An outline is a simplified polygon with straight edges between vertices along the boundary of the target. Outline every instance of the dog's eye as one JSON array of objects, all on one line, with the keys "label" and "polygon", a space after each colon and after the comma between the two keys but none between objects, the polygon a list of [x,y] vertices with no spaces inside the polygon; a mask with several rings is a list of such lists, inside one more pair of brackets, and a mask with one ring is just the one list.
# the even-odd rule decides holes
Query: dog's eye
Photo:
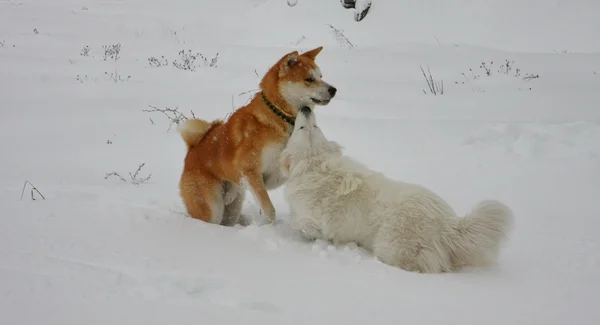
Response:
[{"label": "dog's eye", "polygon": [[318,128],[318,126],[316,125],[314,125],[314,128]]},{"label": "dog's eye", "polygon": [[300,130],[304,129],[304,126],[302,126],[299,128]]},{"label": "dog's eye", "polygon": [[314,82],[314,78],[310,77],[304,80],[309,83],[310,83]]}]

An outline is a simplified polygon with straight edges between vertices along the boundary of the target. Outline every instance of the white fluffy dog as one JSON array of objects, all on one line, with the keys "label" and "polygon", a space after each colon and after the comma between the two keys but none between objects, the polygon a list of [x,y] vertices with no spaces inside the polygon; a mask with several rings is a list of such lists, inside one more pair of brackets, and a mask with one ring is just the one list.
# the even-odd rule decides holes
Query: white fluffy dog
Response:
[{"label": "white fluffy dog", "polygon": [[479,203],[470,214],[460,219],[448,204],[435,194],[422,186],[388,179],[383,174],[371,171],[364,166],[342,155],[342,147],[335,142],[327,139],[318,127],[314,115],[310,109],[304,108],[297,117],[293,133],[281,156],[282,170],[288,179],[284,186],[284,194],[292,210],[291,228],[302,232],[306,238],[332,241],[336,245],[353,242],[372,252],[382,262],[409,271],[425,273],[450,272],[457,271],[466,266],[488,266],[496,261],[501,243],[513,221],[512,211],[503,203],[493,200],[487,200]]}]

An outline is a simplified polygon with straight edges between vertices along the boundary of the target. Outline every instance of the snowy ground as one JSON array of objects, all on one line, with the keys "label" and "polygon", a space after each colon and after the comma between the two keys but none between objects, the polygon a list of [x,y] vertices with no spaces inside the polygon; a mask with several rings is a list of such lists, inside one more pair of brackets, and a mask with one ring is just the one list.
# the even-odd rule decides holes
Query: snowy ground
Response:
[{"label": "snowy ground", "polygon": [[[600,123],[600,4],[593,0],[493,0],[476,2],[464,0],[374,0],[370,13],[360,24],[335,0],[301,0],[292,8],[283,0],[188,1],[116,0],[0,1],[0,205],[0,324],[404,324],[599,324],[600,252]],[[463,215],[480,199],[493,198],[506,202],[515,212],[516,226],[496,268],[441,275],[416,275],[384,265],[357,248],[305,242],[287,226],[288,211],[280,190],[270,192],[280,220],[276,225],[223,228],[188,218],[176,190],[186,147],[163,115],[142,110],[167,106],[208,119],[222,117],[246,101],[264,73],[282,55],[294,49],[305,50],[324,45],[318,60],[326,80],[339,88],[333,103],[316,111],[325,134],[346,146],[348,153],[389,176],[430,186]],[[207,67],[198,58],[196,71],[180,70],[171,64],[182,50],[202,53],[209,61],[219,52],[216,67]],[[139,176],[152,178],[138,186],[104,175],[109,172],[133,173],[140,163],[146,163]],[[419,66],[429,67],[435,79],[444,81],[444,95],[431,95]],[[121,44],[119,58],[105,58],[103,46]],[[250,195],[243,213],[256,216],[258,210]],[[169,66],[152,67],[147,58],[167,58]],[[28,187],[20,200],[24,182],[31,181],[46,199]],[[327,24],[341,30],[355,48],[351,48]],[[505,60],[515,61],[508,73],[498,72]],[[479,65],[492,66],[490,77]]]}]

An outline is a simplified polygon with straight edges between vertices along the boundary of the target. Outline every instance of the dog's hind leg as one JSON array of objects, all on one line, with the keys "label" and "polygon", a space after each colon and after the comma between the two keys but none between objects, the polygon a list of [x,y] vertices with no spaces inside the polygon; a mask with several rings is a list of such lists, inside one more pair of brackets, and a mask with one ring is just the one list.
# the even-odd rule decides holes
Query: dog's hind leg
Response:
[{"label": "dog's hind leg", "polygon": [[193,218],[207,222],[217,224],[221,224],[223,217],[224,206],[221,183],[213,178],[195,174],[183,174],[180,183],[180,194],[188,212]]},{"label": "dog's hind leg", "polygon": [[416,245],[405,245],[408,243],[400,243],[397,237],[392,234],[394,233],[384,228],[377,233],[374,240],[373,249],[374,255],[382,262],[391,266],[398,267],[407,271],[413,272],[422,273],[423,271],[417,262],[417,258],[420,248]]},{"label": "dog's hind leg", "polygon": [[232,203],[236,198],[237,197],[240,186],[234,183],[226,181],[224,181],[222,186],[222,190],[224,205],[228,205]]},{"label": "dog's hind leg", "polygon": [[422,273],[439,273],[452,271],[451,262],[450,257],[446,254],[442,244],[438,239],[436,235],[438,232],[425,217],[414,216],[409,213],[406,213],[396,220],[390,220],[380,228],[374,239],[373,248],[374,255],[378,257],[382,262],[408,271]]},{"label": "dog's hind leg", "polygon": [[245,197],[245,189],[235,184],[227,182],[224,186],[226,190],[225,191],[224,198],[225,204],[222,222],[221,221],[221,225],[226,226],[233,226],[240,221],[241,211]]}]

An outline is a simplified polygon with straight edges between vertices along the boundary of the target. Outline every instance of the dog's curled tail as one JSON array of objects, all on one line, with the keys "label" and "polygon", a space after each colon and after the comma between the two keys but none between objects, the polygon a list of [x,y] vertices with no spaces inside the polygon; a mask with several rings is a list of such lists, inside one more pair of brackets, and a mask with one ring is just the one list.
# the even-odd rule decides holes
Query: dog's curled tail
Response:
[{"label": "dog's curled tail", "polygon": [[177,129],[189,149],[197,145],[207,132],[212,128],[217,125],[222,124],[222,121],[217,121],[209,122],[199,119],[188,119],[178,124]]},{"label": "dog's curled tail", "polygon": [[498,256],[501,243],[506,237],[508,232],[513,224],[513,214],[509,207],[499,201],[493,200],[484,200],[475,207],[472,212],[463,218],[460,218],[454,226],[452,235],[448,239],[447,245],[452,253],[452,261],[454,266],[459,268],[465,266],[488,266],[496,261]]}]

